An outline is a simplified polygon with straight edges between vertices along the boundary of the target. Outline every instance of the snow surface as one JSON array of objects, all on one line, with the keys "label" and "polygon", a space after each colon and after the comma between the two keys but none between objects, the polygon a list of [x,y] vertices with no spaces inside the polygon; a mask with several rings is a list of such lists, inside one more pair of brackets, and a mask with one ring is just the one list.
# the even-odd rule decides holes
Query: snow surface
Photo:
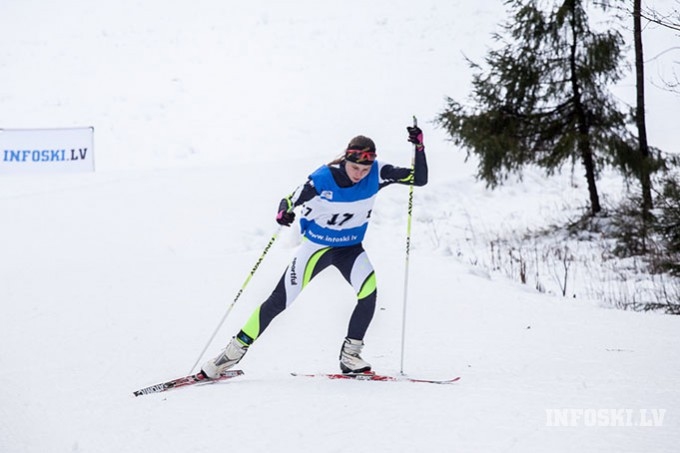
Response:
[{"label": "snow surface", "polygon": [[[0,189],[0,452],[416,452],[675,452],[680,438],[680,362],[670,354],[680,339],[680,318],[612,310],[586,298],[563,298],[534,290],[470,262],[471,237],[542,224],[586,203],[584,183],[529,173],[525,179],[491,193],[472,177],[475,169],[430,121],[444,108],[444,96],[465,99],[472,78],[463,55],[480,61],[504,12],[502,2],[422,1],[267,2],[124,0],[114,2],[7,0],[0,15],[0,128],[95,126],[96,174],[2,176]],[[134,398],[132,391],[188,372],[276,228],[272,217],[277,203],[319,165],[335,157],[350,138],[360,133],[374,137],[382,160],[408,166],[411,150],[403,128],[418,114],[428,148],[431,184],[415,191],[404,372],[414,377],[463,378],[451,386],[294,379],[289,372],[333,372],[355,296],[334,270],[320,275],[254,346],[242,363],[246,375],[233,381]],[[381,192],[365,244],[378,273],[379,308],[366,340],[365,356],[380,372],[398,374],[400,365],[407,187],[392,187]],[[206,354],[215,355],[272,289],[299,241],[294,228],[283,231]],[[648,92],[650,143],[668,151],[677,146],[678,99],[650,85]],[[568,426],[550,426],[551,410],[590,415],[612,410],[630,412],[633,425],[642,424],[651,413],[663,414],[661,426],[634,426],[581,417]],[[648,56],[659,54],[676,37],[649,27]],[[623,101],[633,99],[631,78],[616,89]]]}]

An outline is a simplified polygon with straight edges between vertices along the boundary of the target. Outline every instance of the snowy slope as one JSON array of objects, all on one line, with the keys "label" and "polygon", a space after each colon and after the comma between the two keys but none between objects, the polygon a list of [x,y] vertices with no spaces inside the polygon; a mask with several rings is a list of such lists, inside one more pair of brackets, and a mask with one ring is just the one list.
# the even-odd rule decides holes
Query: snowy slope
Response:
[{"label": "snowy slope", "polygon": [[[94,125],[98,172],[84,175],[3,176],[0,180],[0,441],[0,452],[207,452],[237,449],[253,452],[570,451],[676,452],[680,425],[679,362],[669,356],[680,335],[678,318],[603,309],[593,301],[545,295],[473,265],[465,252],[471,232],[506,231],[507,225],[536,225],[582,203],[584,189],[533,175],[498,192],[488,192],[471,177],[475,170],[429,122],[443,106],[443,96],[465,97],[470,78],[461,53],[478,58],[502,13],[502,3],[376,1],[331,3],[300,1],[292,5],[273,3],[124,1],[103,5],[70,0],[52,6],[34,1],[11,1],[3,6],[0,51],[0,127]],[[417,113],[426,133],[431,184],[416,191],[408,304],[405,370],[410,376],[444,378],[460,374],[462,381],[450,386],[306,380],[289,376],[290,371],[334,371],[354,295],[334,270],[319,276],[287,312],[278,318],[241,363],[247,375],[231,382],[135,398],[131,391],[187,372],[275,230],[272,213],[279,201],[317,166],[335,156],[352,136],[362,132],[376,139],[381,159],[407,166],[411,151],[403,129]],[[393,186],[381,193],[365,245],[378,272],[379,308],[368,336],[365,356],[380,372],[399,372],[407,189]],[[208,352],[215,355],[272,289],[298,242],[294,228],[283,231]],[[600,420],[594,427],[583,418],[563,427],[548,426],[552,409],[587,414],[625,411],[629,419]],[[661,122],[651,134],[659,145],[673,143],[672,122]],[[624,426],[648,420],[651,414],[663,414],[661,426]],[[671,119],[676,104],[652,103]]]}]

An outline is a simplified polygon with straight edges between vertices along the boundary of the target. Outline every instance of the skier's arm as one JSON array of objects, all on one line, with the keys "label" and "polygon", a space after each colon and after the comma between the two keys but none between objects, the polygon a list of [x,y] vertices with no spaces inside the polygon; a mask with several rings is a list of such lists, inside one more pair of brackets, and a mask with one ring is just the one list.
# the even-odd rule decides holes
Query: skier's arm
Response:
[{"label": "skier's arm", "polygon": [[380,176],[381,180],[380,185],[381,188],[392,183],[409,184],[416,186],[424,186],[428,181],[428,169],[423,140],[423,134],[421,129],[416,126],[407,127],[409,135],[408,141],[414,144],[415,150],[414,162],[413,169],[409,168],[395,167],[385,163],[380,170]]},{"label": "skier's arm", "polygon": [[380,170],[381,187],[394,183],[404,184],[408,185],[412,182],[414,186],[423,186],[427,184],[428,180],[428,169],[424,146],[419,150],[415,150],[414,168],[396,167],[389,164],[383,164]]}]

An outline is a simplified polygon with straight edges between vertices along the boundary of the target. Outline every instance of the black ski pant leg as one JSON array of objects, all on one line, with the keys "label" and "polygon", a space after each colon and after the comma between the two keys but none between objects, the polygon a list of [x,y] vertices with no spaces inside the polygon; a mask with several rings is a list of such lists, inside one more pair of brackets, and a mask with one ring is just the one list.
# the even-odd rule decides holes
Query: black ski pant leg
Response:
[{"label": "black ski pant leg", "polygon": [[362,245],[358,244],[336,253],[334,263],[348,283],[352,285],[357,294],[357,302],[350,319],[346,337],[358,340],[363,340],[374,315],[377,298],[376,280],[374,270]]},{"label": "black ski pant leg", "polygon": [[295,300],[302,290],[314,276],[331,264],[330,256],[326,252],[331,251],[329,247],[316,245],[305,241],[299,248],[291,263],[286,269],[273,292],[253,313],[245,325],[238,334],[238,338],[245,344],[252,344],[264,331],[275,317],[281,313]]},{"label": "black ski pant leg", "polygon": [[372,320],[375,310],[377,298],[377,289],[368,296],[362,299],[358,299],[357,303],[350,319],[348,328],[347,337],[358,340],[363,340],[365,335]]},{"label": "black ski pant leg", "polygon": [[279,315],[286,307],[286,294],[285,285],[286,271],[273,291],[267,299],[254,311],[246,324],[236,336],[245,344],[250,345],[261,335],[275,317]]}]

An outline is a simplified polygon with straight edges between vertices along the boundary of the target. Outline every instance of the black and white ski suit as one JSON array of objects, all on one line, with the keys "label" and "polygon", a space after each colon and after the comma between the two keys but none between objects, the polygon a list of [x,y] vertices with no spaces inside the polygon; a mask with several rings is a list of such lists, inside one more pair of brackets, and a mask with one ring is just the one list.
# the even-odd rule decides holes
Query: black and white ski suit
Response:
[{"label": "black and white ski suit", "polygon": [[249,345],[261,335],[273,319],[289,306],[312,279],[329,266],[335,266],[357,294],[357,302],[350,319],[347,334],[348,338],[363,340],[374,314],[376,305],[377,287],[374,269],[361,242],[369,221],[374,198],[379,190],[393,183],[420,186],[426,185],[428,178],[428,168],[424,151],[416,151],[413,168],[398,167],[377,161],[373,162],[369,175],[356,184],[351,181],[345,169],[346,161],[337,165],[323,166],[313,173],[308,180],[287,197],[281,200],[280,208],[290,212],[301,206],[300,226],[304,238],[273,292],[253,313],[236,337],[243,343]]}]

